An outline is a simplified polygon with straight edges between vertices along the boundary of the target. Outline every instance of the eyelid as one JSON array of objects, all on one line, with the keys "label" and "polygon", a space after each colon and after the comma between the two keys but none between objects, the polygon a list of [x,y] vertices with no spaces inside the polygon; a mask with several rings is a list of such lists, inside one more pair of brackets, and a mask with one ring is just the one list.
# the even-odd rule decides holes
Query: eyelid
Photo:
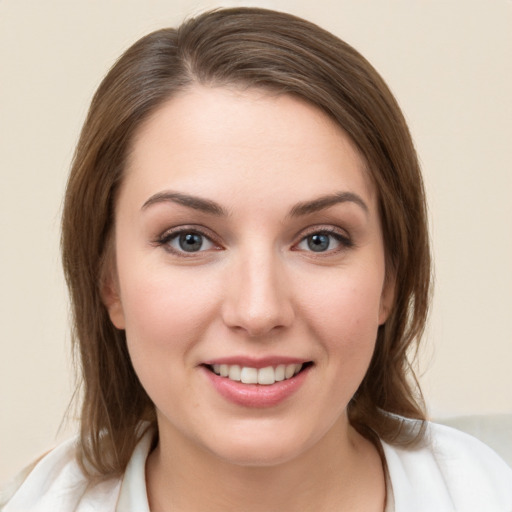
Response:
[{"label": "eyelid", "polygon": [[[320,257],[323,255],[330,255],[354,247],[354,243],[352,238],[346,230],[335,226],[315,225],[316,226],[311,226],[300,232],[297,236],[300,239],[292,245],[292,250],[297,250],[298,245],[304,241],[308,237],[317,234],[326,234],[335,238],[340,243],[341,247],[334,249],[326,250],[328,251],[314,253],[316,257]],[[303,251],[306,252],[314,252],[312,251]]]},{"label": "eyelid", "polygon": [[156,245],[164,247],[165,250],[172,254],[175,254],[184,257],[193,257],[203,253],[208,252],[212,249],[203,250],[192,252],[188,252],[174,249],[169,243],[172,239],[177,238],[180,234],[192,233],[200,235],[209,240],[214,247],[213,250],[218,250],[222,249],[222,245],[219,242],[217,237],[208,229],[199,225],[180,225],[167,229],[158,236],[154,242]]},{"label": "eyelid", "polygon": [[309,226],[303,229],[297,234],[295,238],[300,238],[300,240],[310,235],[323,233],[341,237],[348,240],[352,239],[347,230],[337,226],[321,224]]},{"label": "eyelid", "polygon": [[[205,237],[214,245],[213,250],[220,250],[224,249],[223,245],[212,231],[204,226],[193,224],[186,224],[177,226],[167,229],[157,236],[153,243],[159,246],[163,246],[170,253],[185,257],[193,257],[199,254],[211,251],[213,249],[202,250],[188,253],[188,252],[175,249],[168,244],[170,240],[184,233],[195,233]],[[340,243],[341,247],[334,249],[330,249],[324,252],[315,253],[315,256],[322,257],[320,256],[336,253],[350,248],[355,245],[350,235],[345,229],[330,225],[313,225],[302,230],[294,237],[297,241],[292,244],[291,250],[300,251],[297,246],[309,236],[316,234],[326,234],[333,237]],[[303,251],[306,252],[314,252],[312,251]]]}]

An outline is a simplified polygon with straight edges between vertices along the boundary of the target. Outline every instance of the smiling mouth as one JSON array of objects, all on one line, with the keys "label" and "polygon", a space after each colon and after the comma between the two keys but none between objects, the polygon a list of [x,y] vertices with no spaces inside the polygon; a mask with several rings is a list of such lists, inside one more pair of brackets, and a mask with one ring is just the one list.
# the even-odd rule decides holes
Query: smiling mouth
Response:
[{"label": "smiling mouth", "polygon": [[293,378],[295,376],[313,364],[312,362],[308,362],[301,364],[282,364],[275,366],[269,366],[262,368],[256,368],[237,365],[222,364],[204,365],[208,370],[221,377],[245,384],[251,384],[270,385]]}]

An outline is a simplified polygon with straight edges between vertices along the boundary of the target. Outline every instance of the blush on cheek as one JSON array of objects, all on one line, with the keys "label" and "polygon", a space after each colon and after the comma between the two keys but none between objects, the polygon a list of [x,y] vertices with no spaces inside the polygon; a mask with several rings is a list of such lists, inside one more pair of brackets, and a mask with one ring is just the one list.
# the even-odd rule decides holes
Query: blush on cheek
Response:
[{"label": "blush on cheek", "polygon": [[319,330],[319,339],[330,340],[330,347],[327,347],[332,356],[344,359],[347,363],[347,367],[352,366],[348,371],[360,371],[364,374],[374,351],[379,326],[378,319],[378,303],[372,298],[371,294],[366,295],[359,291],[355,293],[348,293],[338,297],[338,307],[331,307],[323,309],[316,308],[317,319],[315,324]]},{"label": "blush on cheek", "polygon": [[144,351],[155,354],[156,361],[167,359],[181,347],[184,356],[193,347],[211,322],[216,301],[212,291],[216,287],[200,285],[196,279],[187,278],[190,273],[176,271],[171,273],[168,269],[164,269],[148,277],[138,275],[135,280],[127,280],[125,312],[126,310],[126,333],[134,355],[138,351]]}]

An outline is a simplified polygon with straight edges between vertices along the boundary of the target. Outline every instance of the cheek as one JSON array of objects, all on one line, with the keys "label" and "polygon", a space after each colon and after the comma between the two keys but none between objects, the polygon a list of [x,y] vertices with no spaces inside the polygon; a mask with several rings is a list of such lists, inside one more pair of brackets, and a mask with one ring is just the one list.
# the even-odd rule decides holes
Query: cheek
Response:
[{"label": "cheek", "polygon": [[125,318],[127,341],[134,358],[140,350],[151,348],[152,358],[157,359],[166,353],[188,353],[215,315],[218,298],[214,292],[216,286],[201,286],[202,280],[197,274],[192,280],[190,271],[174,271],[168,267],[151,268],[146,266],[128,270],[119,278],[122,283],[122,300]]},{"label": "cheek", "polygon": [[[181,410],[182,404],[180,397],[186,390],[186,384],[195,368],[194,349],[203,338],[215,315],[216,297],[211,293],[212,287],[200,287],[184,273],[176,272],[172,273],[165,269],[153,271],[133,271],[125,275],[123,292],[123,304],[125,315],[127,346],[134,369],[142,385],[159,410]],[[168,391],[176,388],[178,382],[180,393],[176,394]]]},{"label": "cheek", "polygon": [[362,269],[360,272],[349,274],[340,273],[339,277],[333,276],[321,286],[314,286],[310,283],[308,288],[309,300],[303,302],[303,307],[309,319],[309,323],[317,332],[319,338],[323,340],[329,353],[336,357],[341,357],[345,360],[356,358],[365,361],[372,355],[378,329],[382,283],[380,271],[366,272]]}]

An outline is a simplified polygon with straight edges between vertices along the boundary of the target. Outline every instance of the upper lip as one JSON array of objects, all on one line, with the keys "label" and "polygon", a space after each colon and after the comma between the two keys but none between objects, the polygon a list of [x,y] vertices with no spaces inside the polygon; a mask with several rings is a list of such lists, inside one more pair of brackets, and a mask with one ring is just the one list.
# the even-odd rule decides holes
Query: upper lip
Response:
[{"label": "upper lip", "polygon": [[231,356],[229,357],[221,357],[207,360],[202,363],[204,365],[212,366],[217,364],[238,365],[242,367],[249,367],[258,369],[273,366],[292,364],[303,364],[311,361],[310,360],[303,358],[284,356],[269,356],[257,358],[248,356]]}]

